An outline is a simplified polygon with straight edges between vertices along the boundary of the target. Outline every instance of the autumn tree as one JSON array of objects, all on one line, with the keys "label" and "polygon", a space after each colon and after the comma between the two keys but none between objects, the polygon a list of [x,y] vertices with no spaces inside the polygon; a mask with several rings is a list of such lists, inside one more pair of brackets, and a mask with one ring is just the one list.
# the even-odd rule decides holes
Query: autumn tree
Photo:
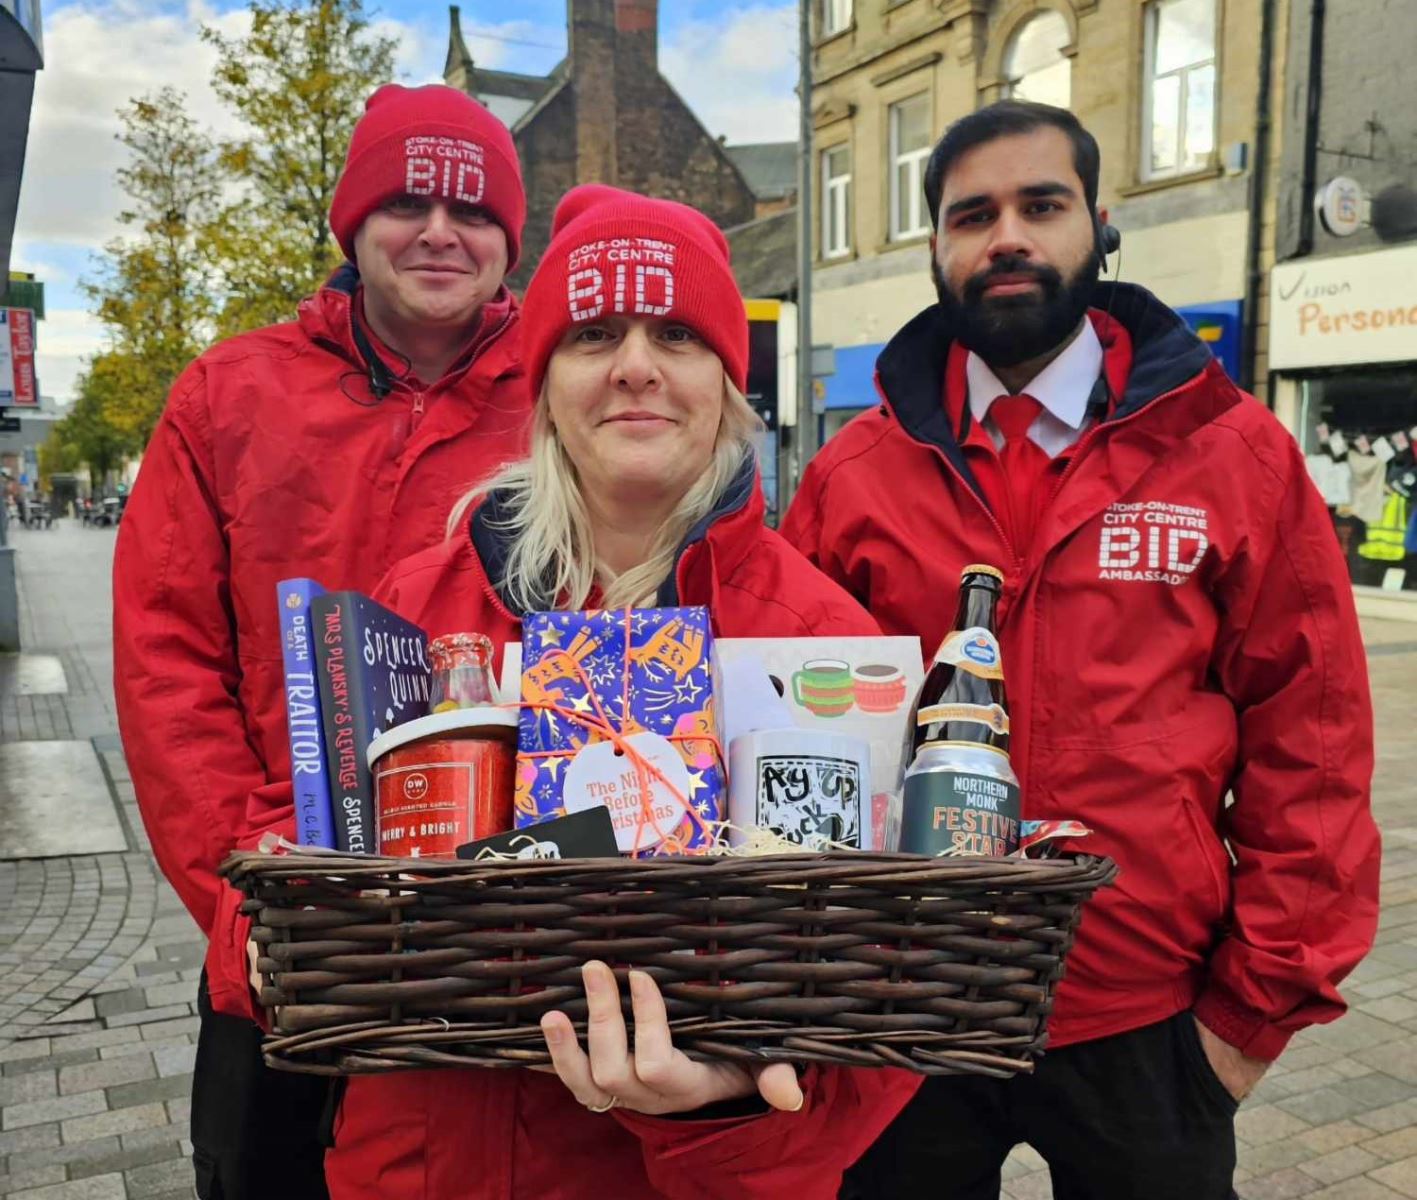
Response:
[{"label": "autumn tree", "polygon": [[[215,273],[209,257],[201,250],[220,198],[215,145],[187,114],[184,96],[170,88],[132,102],[119,113],[123,131],[118,136],[129,152],[128,162],[117,174],[128,204],[118,217],[126,231],[107,245],[96,275],[84,285],[108,336],[110,351],[89,367],[90,373],[103,361],[104,402],[113,427],[141,445],[154,427],[169,389],[182,369],[208,342],[213,330]],[[116,375],[123,375],[123,387],[116,387]]]},{"label": "autumn tree", "polygon": [[77,397],[67,413],[51,430],[41,456],[48,463],[87,464],[94,493],[102,491],[108,478],[126,459],[140,450],[142,443],[135,434],[113,423],[112,414],[122,407],[120,400],[123,390],[129,387],[130,365],[121,353],[108,352],[96,355],[79,381]]},{"label": "autumn tree", "polygon": [[185,96],[170,88],[134,100],[119,113],[127,160],[117,177],[126,198],[121,235],[108,244],[85,288],[107,335],[107,348],[90,363],[77,389],[84,410],[74,414],[69,445],[83,428],[86,447],[102,459],[142,449],[161,413],[167,394],[182,369],[214,339],[294,317],[298,300],[317,289],[341,257],[328,228],[328,212],[351,134],[368,94],[393,74],[395,42],[372,34],[361,0],[252,0],[250,32],[234,38],[205,27],[201,36],[218,51],[213,90],[243,126],[245,135],[219,143],[188,115]]},{"label": "autumn tree", "polygon": [[329,209],[351,134],[370,91],[393,76],[395,41],[372,35],[362,0],[252,0],[250,33],[229,38],[208,26],[201,36],[219,52],[213,82],[217,95],[249,129],[248,135],[222,143],[219,158],[223,175],[238,188],[238,199],[226,206],[207,234],[206,251],[221,271],[225,301],[218,316],[218,332],[224,334],[293,318],[298,300],[316,290],[341,257],[328,226]]}]

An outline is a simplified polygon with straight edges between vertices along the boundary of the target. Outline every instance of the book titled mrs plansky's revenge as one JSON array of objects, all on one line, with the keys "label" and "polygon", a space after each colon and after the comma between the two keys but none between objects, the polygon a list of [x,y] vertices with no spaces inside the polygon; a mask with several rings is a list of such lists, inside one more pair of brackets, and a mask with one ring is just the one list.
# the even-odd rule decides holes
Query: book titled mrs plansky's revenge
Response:
[{"label": "book titled mrs plansky's revenge", "polygon": [[312,601],[312,633],[317,667],[337,848],[348,853],[377,853],[376,792],[366,750],[375,737],[389,728],[427,714],[430,695],[426,632],[361,593],[342,590],[319,596]]}]

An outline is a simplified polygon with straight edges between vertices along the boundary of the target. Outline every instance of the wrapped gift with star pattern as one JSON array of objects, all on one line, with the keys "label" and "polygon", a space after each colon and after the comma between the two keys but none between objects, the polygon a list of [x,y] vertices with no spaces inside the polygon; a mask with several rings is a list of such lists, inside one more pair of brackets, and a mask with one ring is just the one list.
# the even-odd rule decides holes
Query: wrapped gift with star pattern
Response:
[{"label": "wrapped gift with star pattern", "polygon": [[713,638],[707,609],[700,607],[528,613],[522,623],[521,704],[515,802],[518,829],[601,805],[609,810],[621,853],[631,856],[707,853],[714,839],[713,823],[722,819],[726,777],[714,695]]}]

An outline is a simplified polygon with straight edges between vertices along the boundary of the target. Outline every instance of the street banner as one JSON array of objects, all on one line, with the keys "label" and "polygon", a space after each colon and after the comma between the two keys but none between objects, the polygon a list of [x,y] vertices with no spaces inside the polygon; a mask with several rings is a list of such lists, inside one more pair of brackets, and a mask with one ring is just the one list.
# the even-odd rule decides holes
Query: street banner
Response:
[{"label": "street banner", "polygon": [[37,407],[39,400],[35,374],[35,322],[32,310],[17,308],[0,308],[0,407]]}]

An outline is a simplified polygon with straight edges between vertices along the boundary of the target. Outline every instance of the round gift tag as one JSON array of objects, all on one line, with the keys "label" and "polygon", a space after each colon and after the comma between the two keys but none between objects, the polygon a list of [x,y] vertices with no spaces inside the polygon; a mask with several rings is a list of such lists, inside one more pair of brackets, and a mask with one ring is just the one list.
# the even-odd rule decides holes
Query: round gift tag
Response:
[{"label": "round gift tag", "polygon": [[687,816],[687,805],[674,795],[665,780],[687,799],[691,788],[688,770],[675,747],[659,734],[644,732],[628,736],[624,741],[665,777],[645,771],[649,794],[644,796],[635,762],[609,742],[601,742],[581,750],[567,766],[562,792],[563,802],[568,814],[603,805],[610,811],[618,847],[622,853],[647,850],[659,844]]}]

